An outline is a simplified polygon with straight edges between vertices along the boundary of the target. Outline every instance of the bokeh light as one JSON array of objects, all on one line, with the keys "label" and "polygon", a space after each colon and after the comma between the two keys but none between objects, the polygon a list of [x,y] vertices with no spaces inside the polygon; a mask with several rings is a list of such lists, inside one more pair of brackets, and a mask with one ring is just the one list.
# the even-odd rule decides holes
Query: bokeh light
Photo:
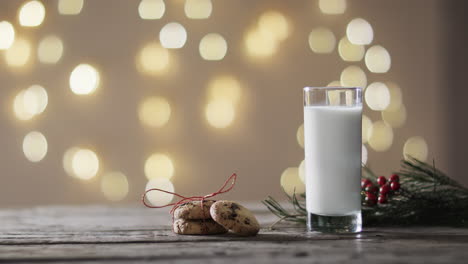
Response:
[{"label": "bokeh light", "polygon": [[146,45],[142,49],[137,56],[137,67],[141,73],[145,73],[151,75],[159,75],[164,73],[168,71],[170,60],[170,55],[168,50],[162,47],[157,43],[150,43]]},{"label": "bokeh light", "polygon": [[391,59],[390,55],[387,50],[383,47],[379,45],[375,45],[368,49],[365,55],[365,63],[370,72],[377,73],[383,73],[388,72],[391,66]]},{"label": "bokeh light", "polygon": [[27,89],[20,91],[16,96],[14,100],[13,107],[14,112],[16,117],[20,120],[27,120],[31,119],[35,116],[40,114],[46,109],[48,102],[48,95],[46,90],[41,86],[37,85],[33,85]]},{"label": "bokeh light", "polygon": [[346,8],[347,5],[346,0],[319,0],[319,7],[322,13],[327,14],[342,14],[345,12]]},{"label": "bokeh light", "polygon": [[298,129],[296,133],[296,138],[299,145],[300,146],[303,148],[304,148],[304,124],[301,124]]},{"label": "bokeh light", "polygon": [[299,169],[296,167],[290,167],[286,169],[285,169],[281,176],[280,182],[283,189],[288,195],[292,195],[295,193],[299,195],[305,192],[305,186],[299,176]]},{"label": "bokeh light", "polygon": [[191,19],[205,19],[209,18],[212,12],[212,4],[211,0],[186,0],[185,2],[184,9],[186,16]]},{"label": "bokeh light", "polygon": [[85,95],[93,93],[98,87],[100,82],[100,78],[99,73],[96,68],[88,64],[80,64],[74,68],[74,69],[71,73],[69,82],[72,92],[78,95]]},{"label": "bokeh light", "polygon": [[206,60],[211,60],[215,61],[218,60],[222,60],[225,56],[227,52],[227,43],[225,39],[220,35],[215,33],[210,33],[203,37],[200,42],[199,47],[199,51],[202,58]]},{"label": "bokeh light", "polygon": [[30,61],[32,51],[31,44],[26,39],[18,37],[16,37],[13,43],[10,48],[5,51],[5,56],[6,62],[9,66],[14,67],[21,67],[27,65]]},{"label": "bokeh light", "polygon": [[240,82],[234,77],[230,75],[220,75],[210,81],[208,85],[208,91],[210,100],[215,100],[219,99],[224,100],[228,100],[234,103],[239,102],[242,94],[242,90]]},{"label": "bokeh light", "polygon": [[309,40],[309,46],[313,52],[323,54],[330,53],[334,50],[336,43],[336,38],[331,30],[327,29],[327,28],[320,27],[318,28],[313,29],[309,35],[308,42]]},{"label": "bokeh light", "polygon": [[235,116],[235,109],[232,101],[223,99],[216,99],[209,101],[205,108],[205,117],[210,125],[216,128],[225,128],[232,124],[234,120]]},{"label": "bokeh light", "polygon": [[81,11],[83,7],[84,1],[85,0],[58,0],[58,12],[62,15],[78,15]]},{"label": "bokeh light", "polygon": [[174,167],[173,163],[171,159],[168,155],[160,153],[155,153],[149,156],[145,162],[144,169],[145,174],[147,179],[162,178],[170,179],[174,173]]},{"label": "bokeh light", "polygon": [[181,24],[174,22],[165,25],[161,30],[159,36],[160,41],[161,45],[165,48],[174,49],[182,48],[185,44],[187,39],[187,33],[185,29]]},{"label": "bokeh light", "polygon": [[37,52],[39,61],[46,64],[54,64],[58,62],[62,56],[63,50],[63,44],[61,39],[56,36],[52,35],[51,35],[42,39],[39,43],[38,50]]},{"label": "bokeh light", "polygon": [[287,18],[281,13],[277,11],[270,10],[263,13],[260,17],[258,21],[258,33],[266,39],[270,39],[274,41],[283,41],[289,36],[290,32],[290,25]]},{"label": "bokeh light", "polygon": [[368,160],[368,151],[365,145],[362,145],[361,160],[362,164],[366,165]]},{"label": "bokeh light", "polygon": [[23,142],[23,152],[25,156],[29,161],[34,162],[38,162],[40,161],[46,156],[48,148],[47,140],[43,134],[37,131],[32,131],[25,136]]},{"label": "bokeh light", "polygon": [[72,164],[73,158],[75,154],[80,148],[78,147],[72,147],[65,151],[62,162],[63,167],[65,171],[69,176],[76,177],[73,171]]},{"label": "bokeh light", "polygon": [[[173,194],[163,193],[165,192],[154,191],[152,191],[147,193],[146,197],[149,202],[154,206],[162,206],[167,204],[171,202],[173,198]],[[146,185],[145,190],[150,190],[148,189],[156,188],[164,190],[170,192],[174,192],[174,187],[172,183],[169,179],[165,178],[155,178],[150,180],[149,180],[147,184]]]},{"label": "bokeh light", "polygon": [[263,57],[269,57],[273,55],[277,50],[278,42],[269,34],[263,34],[259,31],[254,29],[255,30],[249,30],[246,34],[244,38],[244,43],[246,48],[247,54],[254,58]]},{"label": "bokeh light", "polygon": [[165,125],[169,120],[171,113],[171,108],[169,102],[165,98],[156,96],[154,97],[150,97],[142,101],[139,106],[138,111],[138,115],[141,122],[145,125],[152,127],[161,127]]},{"label": "bokeh light", "polygon": [[398,128],[404,125],[407,117],[406,107],[402,104],[399,108],[395,110],[391,110],[387,109],[381,113],[383,121],[385,122],[394,128]]},{"label": "bokeh light", "polygon": [[127,177],[123,173],[119,172],[110,172],[103,175],[101,179],[101,190],[104,195],[108,200],[113,201],[119,201],[123,199],[127,196],[129,189],[129,185]]},{"label": "bokeh light", "polygon": [[374,122],[370,131],[370,134],[368,142],[369,146],[374,150],[378,152],[382,152],[388,150],[391,146],[393,142],[393,138],[394,138],[392,129],[389,125],[382,121],[377,121],[375,122]]},{"label": "bokeh light", "polygon": [[391,111],[395,111],[401,108],[402,104],[402,93],[400,87],[396,84],[392,82],[386,82],[386,85],[389,91],[390,95],[390,103],[386,109],[387,110]]},{"label": "bokeh light", "polygon": [[370,135],[370,131],[372,127],[372,122],[370,118],[365,115],[362,115],[362,142],[363,144],[367,143]]},{"label": "bokeh light", "polygon": [[139,3],[138,9],[139,15],[141,19],[149,20],[160,19],[164,15],[165,11],[165,4],[163,0],[141,0],[140,5]]},{"label": "bokeh light", "polygon": [[338,48],[339,54],[341,58],[345,61],[355,62],[356,61],[361,61],[363,58],[365,54],[365,50],[364,46],[351,43],[346,36],[339,41]]},{"label": "bokeh light", "polygon": [[6,21],[1,21],[0,24],[0,50],[4,50],[10,48],[14,42],[15,38],[15,31],[13,26],[10,22]]},{"label": "bokeh light", "polygon": [[364,89],[367,85],[367,78],[365,73],[360,67],[353,65],[346,67],[341,73],[340,77],[340,81],[342,86],[351,87],[361,87]]},{"label": "bokeh light", "polygon": [[384,83],[380,82],[374,82],[368,86],[365,92],[365,101],[369,108],[376,111],[382,111],[386,109],[390,103],[390,93],[387,86]]},{"label": "bokeh light", "polygon": [[299,177],[302,182],[305,183],[306,172],[305,171],[305,160],[302,160],[298,168],[299,168]]},{"label": "bokeh light", "polygon": [[371,43],[373,39],[374,36],[372,26],[365,20],[361,18],[355,18],[347,25],[346,32],[347,37],[350,42],[357,45],[367,45]]},{"label": "bokeh light", "polygon": [[73,152],[71,159],[71,170],[74,176],[80,179],[84,180],[88,180],[96,176],[98,172],[99,168],[99,159],[95,152],[89,149],[81,148]]},{"label": "bokeh light", "polygon": [[43,21],[45,17],[45,8],[43,4],[39,1],[33,0],[35,1],[30,1],[23,4],[20,8],[18,16],[20,25],[22,26],[29,27],[35,27],[40,25]]},{"label": "bokeh light", "polygon": [[424,138],[417,136],[416,137],[412,137],[407,140],[404,145],[403,152],[405,159],[409,159],[410,157],[415,158],[423,162],[427,160],[428,154],[428,146]]}]

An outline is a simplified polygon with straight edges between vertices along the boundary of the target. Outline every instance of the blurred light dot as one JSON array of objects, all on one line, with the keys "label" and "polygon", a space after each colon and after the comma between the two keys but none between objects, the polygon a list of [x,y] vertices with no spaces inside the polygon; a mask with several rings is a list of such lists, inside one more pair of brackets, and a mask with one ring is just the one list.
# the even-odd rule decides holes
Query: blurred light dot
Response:
[{"label": "blurred light dot", "polygon": [[306,176],[305,169],[305,160],[302,160],[299,166],[299,177],[302,182],[305,183],[305,174]]},{"label": "blurred light dot", "polygon": [[415,136],[417,137],[412,137],[407,140],[404,145],[403,152],[405,159],[409,159],[410,157],[415,158],[419,160],[425,162],[428,156],[428,146],[426,142],[423,137]]},{"label": "blurred light dot", "polygon": [[168,68],[170,60],[170,55],[168,50],[162,47],[156,43],[150,43],[143,47],[143,48],[139,53],[137,59],[137,67],[141,72],[146,73],[152,75],[156,75],[161,74],[166,72]]},{"label": "blurred light dot", "polygon": [[298,129],[296,134],[296,138],[299,145],[303,148],[304,148],[304,126],[305,125],[301,124]]},{"label": "blurred light dot", "polygon": [[20,7],[19,14],[19,21],[20,25],[27,27],[35,27],[40,25],[43,21],[45,17],[45,10],[44,6],[41,2],[34,0],[35,1],[31,1],[27,2]]},{"label": "blurred light dot", "polygon": [[161,30],[159,36],[161,45],[166,48],[173,49],[175,49],[182,48],[186,42],[187,38],[187,33],[185,29],[182,25],[178,23],[173,22],[165,25]]},{"label": "blurred light dot", "polygon": [[119,201],[123,199],[127,196],[129,190],[129,186],[127,178],[123,173],[119,172],[111,172],[103,175],[101,179],[101,190],[104,195],[108,200],[113,201]]},{"label": "blurred light dot", "polygon": [[187,17],[193,19],[205,19],[210,17],[212,10],[212,4],[211,0],[186,0],[185,3],[184,10]]},{"label": "blurred light dot", "polygon": [[245,45],[247,54],[253,57],[268,57],[272,55],[276,52],[277,48],[277,41],[273,38],[271,36],[260,33],[258,30],[249,30],[245,36]]},{"label": "blurred light dot", "polygon": [[174,166],[172,161],[167,155],[158,153],[154,153],[145,161],[144,170],[147,179],[162,178],[170,179],[174,173]]},{"label": "blurred light dot", "polygon": [[165,125],[169,120],[171,113],[171,108],[169,102],[165,98],[159,97],[149,97],[142,102],[139,106],[138,115],[141,122],[146,125],[152,127],[161,127]]},{"label": "blurred light dot", "polygon": [[391,66],[391,59],[390,55],[387,50],[383,47],[379,45],[375,45],[368,49],[365,55],[365,63],[370,72],[377,73],[383,73],[388,72]]},{"label": "blurred light dot", "polygon": [[74,173],[72,165],[73,159],[74,156],[77,151],[81,149],[77,147],[71,147],[73,148],[69,148],[64,154],[62,162],[63,163],[63,167],[66,172],[69,176],[76,177],[76,176]]},{"label": "blurred light dot", "polygon": [[351,43],[358,45],[367,45],[371,43],[373,39],[373,30],[371,25],[365,20],[361,18],[356,18],[349,22],[347,26],[346,33],[347,37]]},{"label": "blurred light dot", "polygon": [[73,153],[71,164],[71,168],[74,175],[79,179],[88,180],[96,176],[99,169],[99,161],[98,157],[95,152],[89,149],[79,149]]},{"label": "blurred light dot", "polygon": [[368,151],[366,147],[364,146],[366,145],[362,145],[362,153],[361,153],[362,155],[361,160],[362,164],[366,165],[367,164],[368,156]]},{"label": "blurred light dot", "polygon": [[47,64],[54,64],[58,62],[62,56],[63,50],[63,44],[61,39],[56,36],[51,35],[44,38],[40,41],[38,48],[38,57],[40,62]]},{"label": "blurred light dot", "polygon": [[236,103],[240,100],[242,91],[240,82],[232,76],[228,75],[221,75],[212,80],[208,85],[209,95],[210,99],[214,100],[219,99],[233,101],[231,102]]},{"label": "blurred light dot", "polygon": [[[147,193],[146,197],[150,203],[154,206],[162,206],[167,204],[171,202],[173,198],[173,194],[170,194],[157,191],[152,191]],[[166,178],[155,178],[150,180],[149,180],[145,188],[145,190],[150,190],[148,189],[156,188],[164,190],[170,192],[174,192],[174,187],[170,180]]]},{"label": "blurred light dot", "polygon": [[214,99],[209,102],[206,106],[205,111],[205,115],[206,119],[210,125],[216,128],[225,128],[232,124],[234,120],[235,116],[235,110],[232,101],[228,100],[220,99]]},{"label": "blurred light dot", "polygon": [[0,50],[4,50],[10,48],[14,42],[15,38],[15,31],[13,25],[7,21],[4,21],[0,22]]},{"label": "blurred light dot", "polygon": [[362,142],[363,144],[367,143],[370,135],[370,131],[372,127],[372,122],[369,117],[365,116],[367,115],[362,115]]},{"label": "blurred light dot", "polygon": [[322,53],[320,54],[330,53],[334,50],[336,43],[336,39],[333,33],[333,32],[326,28],[320,28],[322,27],[313,29],[309,35],[309,45],[312,51],[316,53]]},{"label": "blurred light dot", "polygon": [[393,132],[391,127],[384,122],[382,121],[378,121],[374,123],[373,122],[372,129],[371,127],[368,143],[371,148],[376,151],[381,152],[388,150],[391,146],[393,142]]},{"label": "blurred light dot", "polygon": [[365,73],[361,68],[357,66],[353,65],[349,66],[343,70],[340,77],[340,81],[342,86],[351,87],[361,87],[364,89],[367,85],[367,78]]},{"label": "blurred light dot", "polygon": [[203,37],[200,42],[199,49],[200,54],[203,59],[208,60],[222,60],[226,54],[227,50],[227,43],[226,41],[221,35],[213,33],[210,33]]},{"label": "blurred light dot", "polygon": [[140,18],[147,20],[151,20],[158,19],[162,18],[165,12],[165,4],[163,0],[142,0],[139,5],[138,10]]},{"label": "blurred light dot", "polygon": [[322,13],[327,14],[342,14],[345,12],[347,4],[346,5],[346,0],[319,0],[319,7]]},{"label": "blurred light dot", "polygon": [[84,1],[85,0],[59,0],[58,3],[58,12],[62,15],[78,15],[81,11],[83,7]]},{"label": "blurred light dot", "polygon": [[25,90],[22,90],[16,95],[13,104],[13,108],[16,118],[23,121],[28,120],[29,120],[34,117],[34,114],[27,111],[26,108],[24,97]]},{"label": "blurred light dot", "polygon": [[84,95],[93,93],[99,85],[100,79],[99,72],[92,66],[88,64],[81,64],[76,66],[72,72],[70,76],[70,80],[69,81],[72,92],[79,95]]},{"label": "blurred light dot", "polygon": [[345,61],[361,61],[364,56],[365,52],[365,48],[361,45],[356,45],[350,42],[346,36],[340,40],[340,41],[338,45],[338,49],[340,57]]},{"label": "blurred light dot", "polygon": [[48,95],[46,91],[42,86],[38,85],[34,85],[25,90],[23,97],[24,111],[32,115],[37,115],[41,113],[45,110],[48,103]]},{"label": "blurred light dot", "polygon": [[267,39],[271,39],[275,41],[282,41],[286,39],[289,35],[290,28],[289,23],[287,19],[284,15],[279,12],[275,11],[267,11],[261,15],[258,21],[258,33],[262,35]]},{"label": "blurred light dot", "polygon": [[16,37],[16,38],[11,47],[5,51],[5,56],[6,62],[9,66],[14,67],[20,67],[24,66],[30,62],[31,54],[31,45],[27,40],[22,38]]},{"label": "blurred light dot", "polygon": [[396,84],[392,82],[386,82],[390,95],[390,103],[386,109],[387,110],[391,111],[395,111],[399,109],[402,105],[402,93],[400,87]]},{"label": "blurred light dot", "polygon": [[303,182],[301,180],[299,176],[299,169],[296,167],[289,167],[282,173],[280,181],[281,185],[284,190],[288,195],[293,195],[295,192],[297,195],[302,194],[305,192],[305,186]]},{"label": "blurred light dot", "polygon": [[383,121],[385,122],[394,128],[397,128],[403,126],[406,120],[407,116],[407,114],[406,109],[404,105],[401,105],[399,109],[395,110],[389,110],[387,109],[381,113]]},{"label": "blurred light dot", "polygon": [[27,159],[32,162],[38,162],[40,161],[46,156],[48,147],[47,141],[45,137],[42,133],[36,131],[32,131],[25,136],[23,142],[23,152]]},{"label": "blurred light dot", "polygon": [[387,86],[383,83],[379,82],[374,82],[367,87],[365,93],[365,100],[368,106],[373,110],[377,111],[381,111],[386,109],[390,103],[390,93]]}]

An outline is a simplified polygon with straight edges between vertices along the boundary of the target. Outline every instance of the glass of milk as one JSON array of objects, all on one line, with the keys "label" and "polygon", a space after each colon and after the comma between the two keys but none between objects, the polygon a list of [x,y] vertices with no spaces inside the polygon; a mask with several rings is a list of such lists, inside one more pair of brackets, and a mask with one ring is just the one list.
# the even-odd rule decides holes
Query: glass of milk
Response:
[{"label": "glass of milk", "polygon": [[313,231],[337,233],[353,233],[360,232],[362,228],[360,184],[361,176],[361,160],[362,138],[361,133],[362,127],[361,123],[362,115],[362,89],[358,87],[305,87],[304,92],[304,132],[306,199],[306,204],[308,215],[308,230]]}]

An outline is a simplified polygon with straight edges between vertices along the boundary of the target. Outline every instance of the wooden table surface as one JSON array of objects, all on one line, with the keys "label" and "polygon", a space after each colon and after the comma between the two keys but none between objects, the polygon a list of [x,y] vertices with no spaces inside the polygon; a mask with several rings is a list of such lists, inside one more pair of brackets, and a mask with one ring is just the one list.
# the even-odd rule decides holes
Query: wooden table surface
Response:
[{"label": "wooden table surface", "polygon": [[70,206],[58,207],[41,207],[29,209],[0,209],[0,263],[137,263],[158,261],[180,263],[369,263],[468,263],[468,229],[445,228],[441,227],[423,228],[367,228],[359,235],[336,235],[313,233],[307,233],[302,226],[282,225],[275,230],[268,230],[267,225],[274,221],[275,217],[257,205],[246,206],[254,209],[259,220],[264,227],[256,237],[239,237],[232,235],[206,236],[183,236],[172,234],[169,226],[171,219],[166,209],[148,209],[136,204],[134,207],[116,207],[96,206],[74,207]]}]

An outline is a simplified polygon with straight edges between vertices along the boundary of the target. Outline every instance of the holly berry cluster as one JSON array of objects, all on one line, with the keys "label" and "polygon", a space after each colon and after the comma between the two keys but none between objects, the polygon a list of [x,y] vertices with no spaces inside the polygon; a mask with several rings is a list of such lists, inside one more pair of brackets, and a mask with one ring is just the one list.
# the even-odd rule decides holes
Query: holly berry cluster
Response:
[{"label": "holly berry cluster", "polygon": [[377,184],[374,184],[371,180],[367,179],[362,179],[361,184],[362,192],[364,200],[364,205],[371,206],[378,204],[385,204],[388,202],[388,198],[396,193],[400,188],[399,176],[396,174],[392,174],[388,180],[383,176],[379,176],[377,179]]}]

